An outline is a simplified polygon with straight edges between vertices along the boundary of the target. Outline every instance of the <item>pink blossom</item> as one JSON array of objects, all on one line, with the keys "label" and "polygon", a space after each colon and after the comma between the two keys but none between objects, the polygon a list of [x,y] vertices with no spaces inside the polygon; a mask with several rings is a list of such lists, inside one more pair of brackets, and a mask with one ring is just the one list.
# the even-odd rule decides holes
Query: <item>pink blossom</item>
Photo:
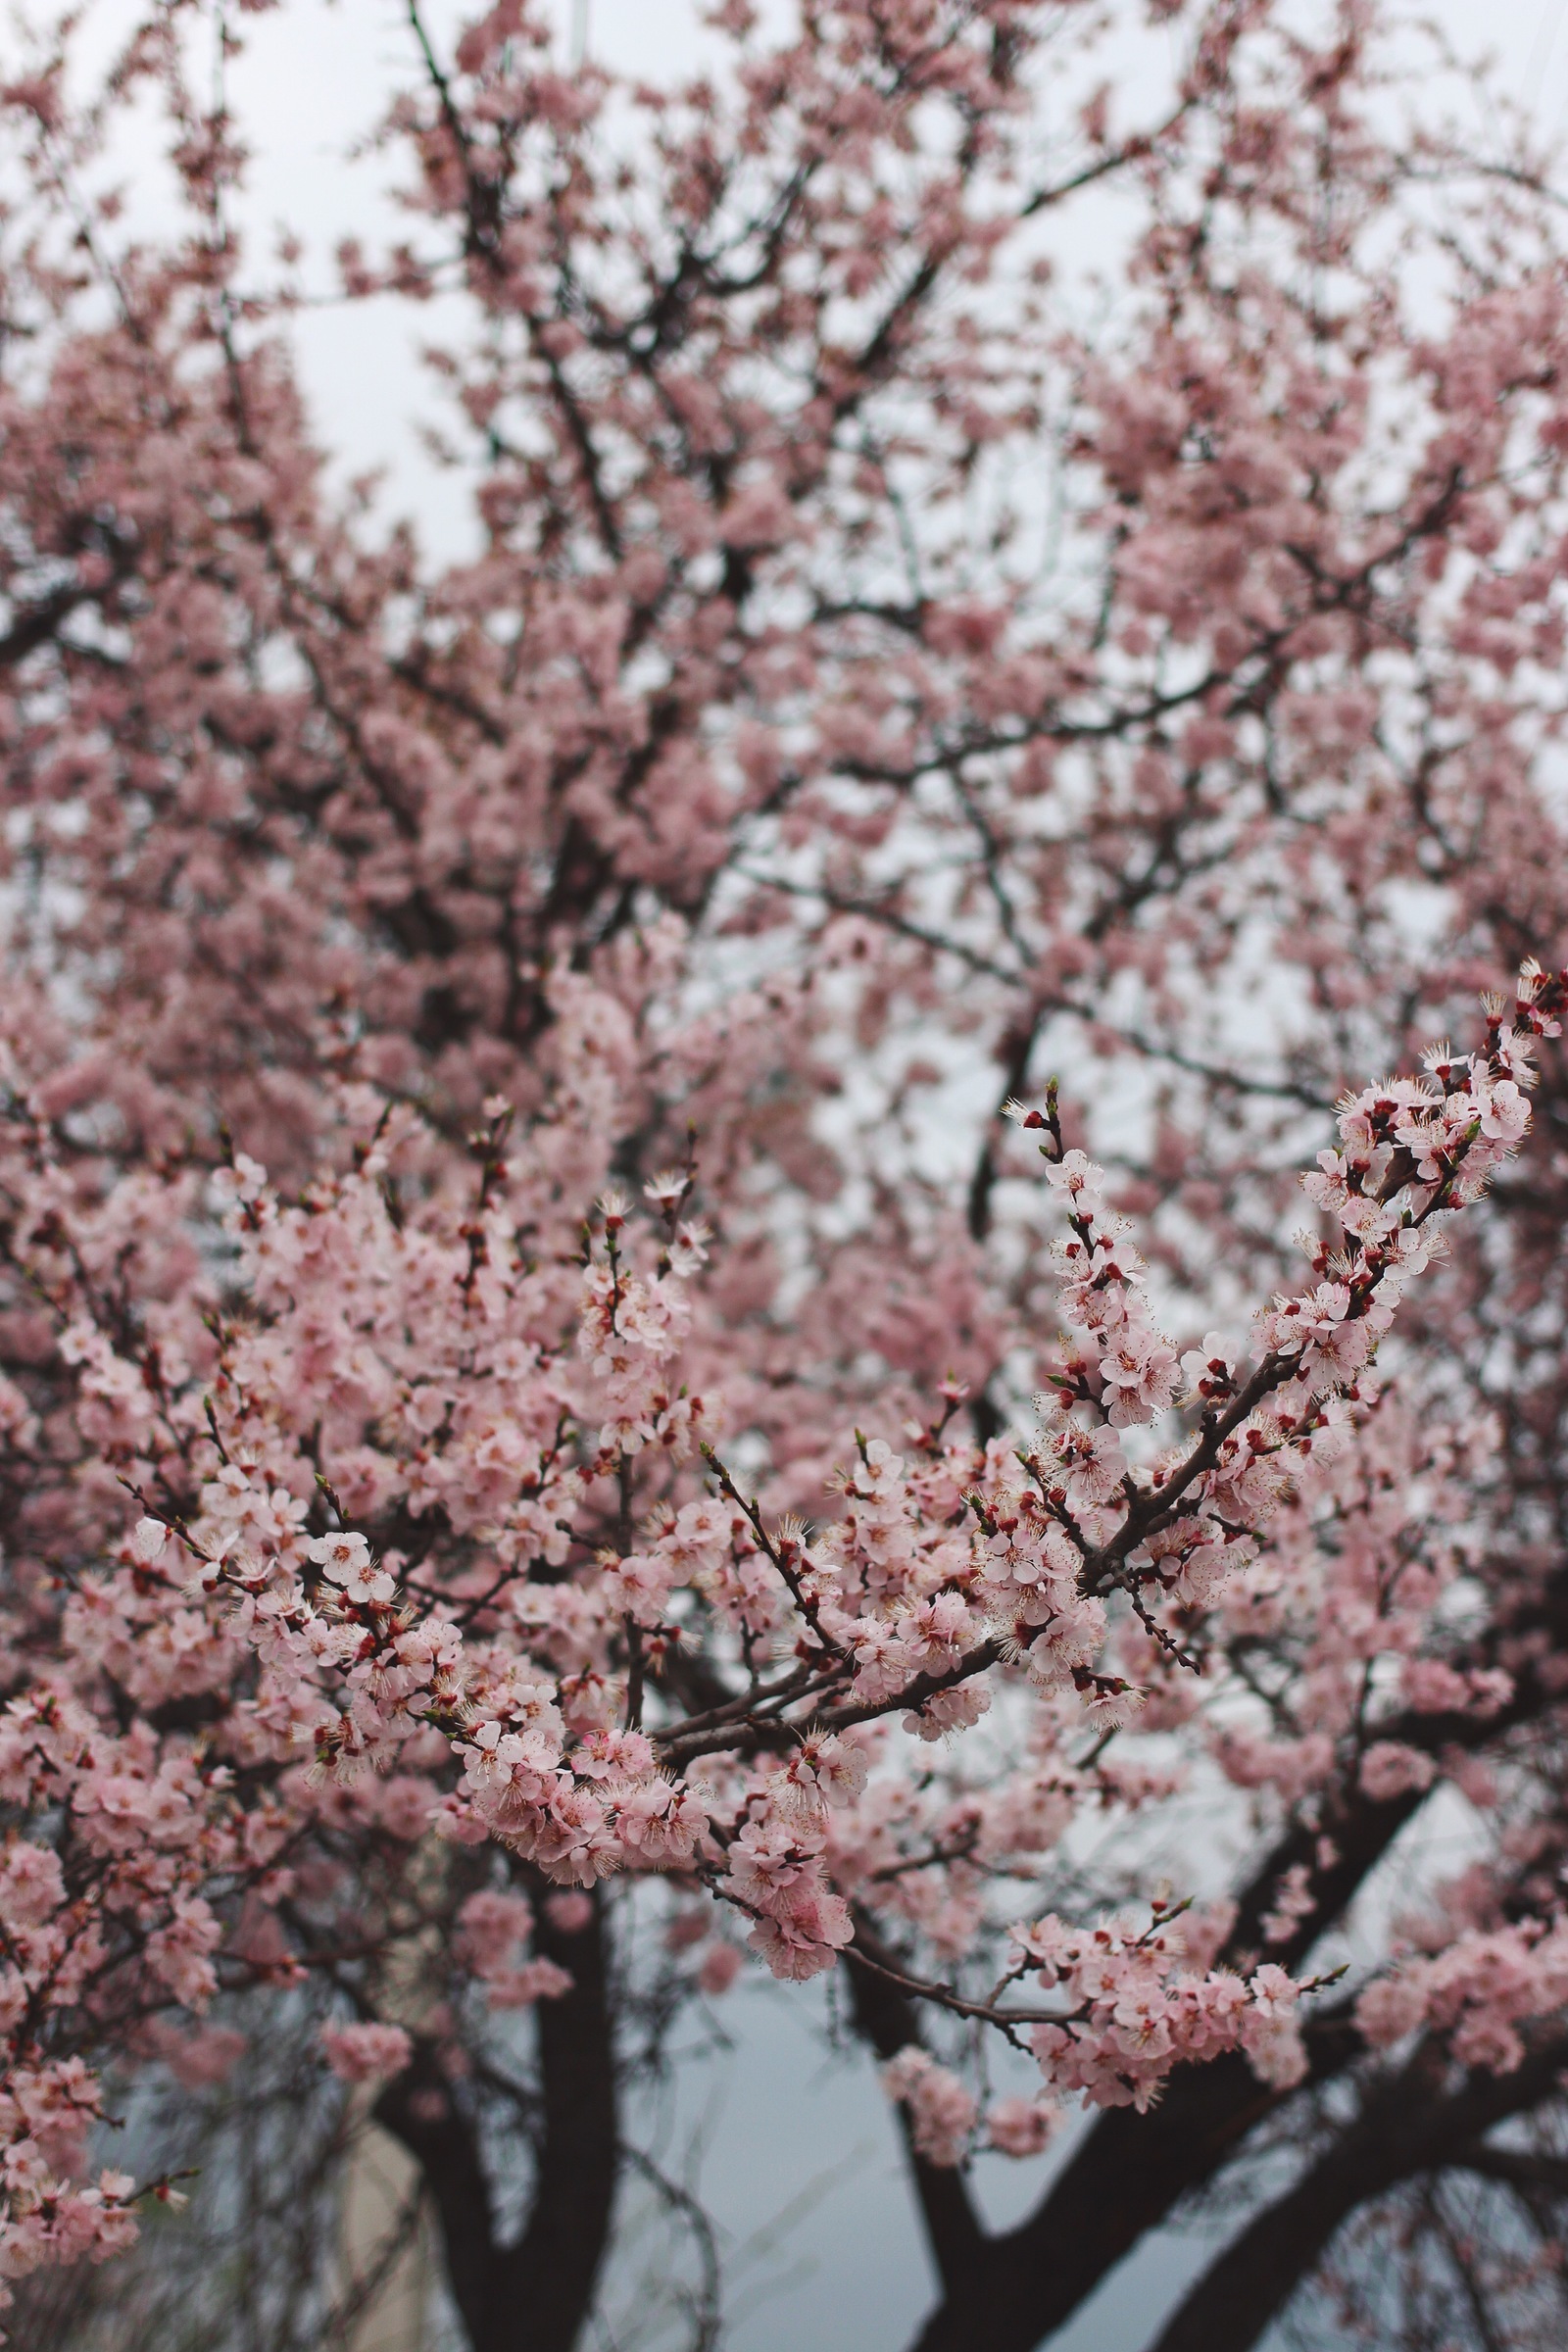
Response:
[{"label": "pink blossom", "polygon": [[353,2083],[383,2081],[404,2071],[413,2056],[413,2044],[407,2032],[398,2026],[376,2023],[353,2023],[340,2026],[323,2026],[319,2037],[330,2068],[340,2080]]}]

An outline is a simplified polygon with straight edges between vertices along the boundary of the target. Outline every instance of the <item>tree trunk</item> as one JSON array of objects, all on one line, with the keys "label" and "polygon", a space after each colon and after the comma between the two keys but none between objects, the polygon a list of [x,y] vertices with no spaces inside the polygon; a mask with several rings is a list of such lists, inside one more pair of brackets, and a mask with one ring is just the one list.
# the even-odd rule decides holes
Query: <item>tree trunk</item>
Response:
[{"label": "tree trunk", "polygon": [[440,2223],[448,2280],[473,2352],[572,2352],[591,2309],[609,2235],[618,2169],[615,2061],[608,1990],[608,1949],[601,1906],[596,1896],[589,1926],[566,1937],[541,1912],[535,1948],[569,1971],[573,1982],[564,1996],[539,2003],[537,2016],[540,2114],[534,2192],[520,2234],[509,2243],[498,2241],[495,2202],[483,2166],[475,2121],[459,2108],[427,2046],[377,2102],[376,2117],[414,2154],[424,2174]]}]

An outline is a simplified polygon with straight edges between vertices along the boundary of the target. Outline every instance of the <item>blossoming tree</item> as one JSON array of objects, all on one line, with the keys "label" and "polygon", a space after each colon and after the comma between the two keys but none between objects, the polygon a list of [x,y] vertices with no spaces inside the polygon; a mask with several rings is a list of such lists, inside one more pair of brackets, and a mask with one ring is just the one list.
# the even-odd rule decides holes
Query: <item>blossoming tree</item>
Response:
[{"label": "blossoming tree", "polygon": [[[169,2182],[106,2164],[105,2083],[216,2075],[285,2013],[416,2159],[473,2352],[565,2352],[585,2330],[611,2236],[639,2021],[720,1996],[743,1966],[841,1981],[896,2106],[939,2287],[921,2352],[1029,2352],[1178,2204],[1288,2150],[1157,2340],[1242,2352],[1314,2279],[1412,2342],[1446,2295],[1477,2343],[1552,2341],[1568,2175],[1557,2141],[1568,2034],[1563,1303],[1568,915],[1551,755],[1561,728],[1568,299],[1547,189],[1526,151],[1483,171],[1433,126],[1398,131],[1363,7],[1311,26],[1261,0],[1152,7],[1169,87],[1134,117],[1094,86],[1104,29],[1066,0],[834,0],[775,35],[728,0],[711,74],[672,92],[558,71],[548,19],[508,0],[448,42],[410,6],[410,77],[385,129],[407,168],[408,244],[342,255],[344,300],[439,297],[479,552],[441,572],[326,490],[286,357],[291,286],[238,235],[223,11],[164,0],[89,97],[64,49],[16,62],[0,394],[7,970],[0,1239],[4,1713],[0,1715],[0,2269],[14,2280],[122,2252]],[[172,126],[184,228],[138,245],[102,185],[121,107],[157,97]],[[981,2146],[1026,2160],[1072,2115],[1091,2117],[1021,2224],[988,2231],[965,2172]],[[1119,300],[1083,330],[1072,223],[1117,190]],[[1446,1803],[1471,1825],[1465,1867],[1385,1899],[1413,1824]],[[1183,1826],[1196,1789],[1235,1827],[1233,1876],[1213,1884]],[[1414,2246],[1403,2284],[1361,2251]]]}]

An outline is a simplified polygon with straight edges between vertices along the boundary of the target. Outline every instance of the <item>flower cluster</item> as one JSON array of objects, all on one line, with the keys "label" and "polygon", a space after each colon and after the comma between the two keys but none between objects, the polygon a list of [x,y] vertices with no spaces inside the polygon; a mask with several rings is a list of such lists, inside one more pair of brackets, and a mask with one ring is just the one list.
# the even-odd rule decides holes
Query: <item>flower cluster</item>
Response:
[{"label": "flower cluster", "polygon": [[[531,1174],[505,1182],[499,1110],[482,1140],[483,1222],[459,1201],[394,1215],[387,1182],[420,1132],[378,1116],[371,1143],[292,1205],[249,1163],[221,1190],[252,1310],[220,1332],[210,1387],[180,1398],[77,1322],[81,1389],[115,1407],[129,1432],[126,1459],[204,1462],[189,1515],[145,1513],[125,1530],[120,1570],[82,1585],[66,1615],[77,1652],[135,1689],[149,1623],[192,1693],[226,1688],[244,1651],[263,1677],[225,1740],[232,1759],[309,1749],[316,1765],[264,1808],[236,1796],[231,1764],[137,1724],[121,1739],[62,1690],[12,1700],[0,1724],[4,1792],[36,1819],[68,1808],[87,1874],[69,1886],[49,1843],[15,1842],[0,1880],[18,2119],[35,2093],[39,2013],[101,2008],[122,1943],[125,1996],[198,2012],[217,1988],[215,1886],[264,1882],[299,1812],[344,1800],[370,1762],[382,1819],[470,1847],[493,1839],[558,1888],[589,1888],[619,1872],[667,1874],[733,1906],[776,1976],[809,1978],[853,1944],[855,1902],[901,1917],[955,1961],[987,1930],[986,1885],[1054,1838],[1090,1786],[1068,1751],[1075,1724],[1100,1737],[1132,1720],[1145,1693],[1110,1653],[1141,1641],[1160,1692],[1187,1668],[1177,1629],[1241,1588],[1289,1479],[1333,1459],[1377,1340],[1446,1211],[1470,1197],[1517,1134],[1531,1038],[1551,1027],[1562,988],[1527,973],[1515,1027],[1494,1018],[1485,1053],[1342,1105],[1340,1147],[1306,1182],[1346,1236],[1337,1255],[1314,1244],[1319,1284],[1265,1310],[1250,1369],[1211,1335],[1181,1370],[1147,1304],[1146,1270],[1082,1152],[1062,1151],[1054,1103],[1037,1118],[1069,1229],[1056,1257],[1073,1342],[1027,1444],[975,1446],[916,1426],[906,1452],[859,1438],[819,1529],[764,1514],[699,1432],[723,1420],[724,1382],[688,1376],[704,1348],[691,1279],[706,1263],[683,1177],[652,1184],[646,1233],[612,1193],[571,1288],[517,1247]],[[1174,1923],[1080,1927],[1051,1916],[1017,1930],[1006,1988],[1030,1975],[1053,2001],[1031,2012],[995,1995],[977,2011],[1029,2035],[1051,2102],[1149,2105],[1175,2066],[1238,2048],[1276,2089],[1302,2072],[1295,1981],[1280,1967],[1197,1969]],[[915,1803],[897,1767],[901,1740],[935,1745],[976,1725],[1009,1687],[1043,1709],[1032,1767],[998,1793]],[[454,1920],[453,1956],[497,2009],[552,1998],[570,1981],[551,1958],[526,1958],[530,1906],[495,1886],[470,1894]],[[969,2093],[914,2052],[891,2076],[932,2162],[955,2162],[978,2126]],[[322,2048],[345,2080],[386,2079],[409,2062],[407,2029],[372,2017],[325,2028]],[[1386,1737],[1364,1746],[1357,1785],[1377,1802],[1431,1784],[1430,1755]],[[751,1663],[733,1696],[682,1706],[677,1663],[696,1643]],[[398,1508],[443,1533],[438,1549],[376,1548],[353,1520]],[[1152,1464],[1132,1457],[1125,1439],[1187,1396],[1197,1425]],[[1280,1890],[1263,1932],[1287,1943],[1315,1902],[1300,1868]],[[1220,1740],[1233,1779],[1282,1779],[1238,1725]],[[1417,1703],[1448,1702],[1453,1670],[1411,1663]],[[1002,2120],[995,2144],[1032,2144],[1045,2124]],[[1107,1766],[1104,1793],[1127,1802],[1140,1778]],[[18,2262],[26,2251],[30,2191],[13,2210]],[[351,1134],[369,1106],[351,1091],[343,1110]],[[705,1491],[690,1494],[692,1446],[701,1445]],[[112,2235],[122,2206],[84,2206]]]},{"label": "flower cluster", "polygon": [[1535,1921],[1515,1927],[1461,1933],[1446,1949],[1429,1956],[1413,1956],[1367,1984],[1356,2000],[1356,2023],[1373,2049],[1385,2049],[1422,2032],[1441,2036],[1461,2066],[1507,2075],[1524,2063],[1532,2027],[1538,2036],[1568,2009],[1568,1927]]},{"label": "flower cluster", "polygon": [[[1308,2066],[1297,2015],[1301,1988],[1283,1969],[1266,1963],[1247,1978],[1228,1970],[1200,1972],[1191,1965],[1179,1925],[1157,1918],[1142,1933],[1121,1919],[1075,1931],[1054,1918],[1011,1929],[1013,1956],[1004,1981],[1014,1984],[1027,1976],[1056,1999],[1059,2015],[1009,2007],[1008,2022],[1026,2025],[1046,2088],[1037,2100],[1008,2102],[986,2118],[988,2143],[1015,2157],[1033,2154],[1045,2143],[1065,2100],[1082,2096],[1098,2106],[1147,2108],[1156,2099],[1173,2066],[1242,2048],[1258,2079],[1279,2091],[1299,2082]],[[885,2087],[908,2109],[913,2145],[939,2168],[959,2164],[970,2151],[980,2118],[979,2104],[960,2080],[912,2044],[884,2071]]]}]

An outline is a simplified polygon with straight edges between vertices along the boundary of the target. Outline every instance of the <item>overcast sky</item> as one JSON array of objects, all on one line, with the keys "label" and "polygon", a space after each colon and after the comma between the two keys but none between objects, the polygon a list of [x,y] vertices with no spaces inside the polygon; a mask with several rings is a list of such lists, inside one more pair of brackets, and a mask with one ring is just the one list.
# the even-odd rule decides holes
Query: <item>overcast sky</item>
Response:
[{"label": "overcast sky", "polygon": [[[377,195],[389,178],[384,158],[347,164],[346,150],[375,120],[385,94],[408,74],[412,43],[403,0],[295,0],[273,16],[238,19],[246,50],[232,76],[231,97],[254,153],[246,214],[259,246],[283,222],[305,235],[311,283],[330,284],[329,256],[343,234],[396,230],[401,220]],[[419,442],[416,419],[439,415],[439,405],[414,355],[414,341],[435,323],[431,317],[389,304],[316,310],[299,322],[300,360],[320,432],[350,471],[380,464],[390,469],[389,505],[414,515],[431,552],[456,555],[470,544],[470,526],[457,485],[434,470]],[[1497,56],[1500,84],[1556,133],[1568,132],[1568,0],[1430,0],[1423,10],[1467,57],[1489,48]],[[656,79],[675,79],[699,58],[703,38],[697,0],[555,0],[564,60],[585,34],[593,56],[619,71]],[[455,0],[427,0],[427,19],[444,36],[470,12]],[[93,15],[111,20],[132,0],[98,0]],[[766,13],[783,16],[786,0],[771,0]]]}]

